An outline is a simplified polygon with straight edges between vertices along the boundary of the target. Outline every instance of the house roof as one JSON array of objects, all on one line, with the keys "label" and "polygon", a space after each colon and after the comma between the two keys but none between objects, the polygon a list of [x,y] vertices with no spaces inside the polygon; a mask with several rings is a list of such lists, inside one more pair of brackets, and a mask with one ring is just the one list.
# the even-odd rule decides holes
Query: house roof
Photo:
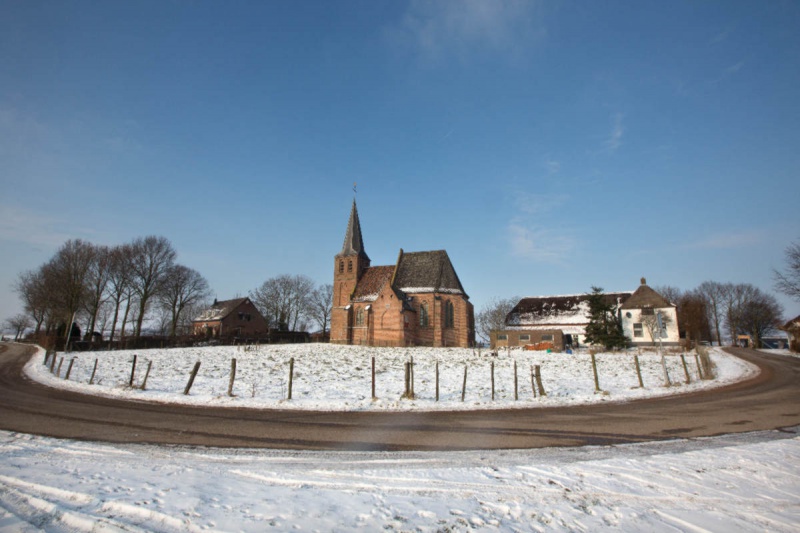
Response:
[{"label": "house roof", "polygon": [[357,285],[353,295],[353,301],[363,302],[374,301],[378,296],[385,285],[390,282],[395,270],[395,266],[381,266],[371,267],[366,270]]},{"label": "house roof", "polygon": [[800,314],[798,316],[790,320],[780,328],[785,331],[796,330],[800,330]]},{"label": "house roof", "polygon": [[338,255],[345,256],[358,255],[369,261],[369,258],[365,252],[364,247],[360,223],[357,210],[355,198],[352,205],[351,212],[346,231],[342,249]]},{"label": "house roof", "polygon": [[[579,294],[577,295],[527,297],[520,300],[506,317],[506,325],[511,326],[557,326],[562,327],[581,324],[589,324],[589,294]],[[603,293],[604,300],[609,304],[618,305],[624,302],[633,295],[629,292]]]},{"label": "house roof", "polygon": [[671,303],[646,284],[646,279],[642,277],[640,285],[630,298],[625,301],[621,307],[623,309],[661,308],[676,307]]},{"label": "house roof", "polygon": [[446,251],[441,250],[405,253],[401,249],[395,271],[393,287],[405,293],[437,292],[455,294],[461,294],[467,296]]},{"label": "house roof", "polygon": [[250,299],[245,297],[223,301],[216,301],[213,305],[202,312],[200,316],[194,319],[195,322],[202,321],[209,321],[222,320],[242,304]]}]

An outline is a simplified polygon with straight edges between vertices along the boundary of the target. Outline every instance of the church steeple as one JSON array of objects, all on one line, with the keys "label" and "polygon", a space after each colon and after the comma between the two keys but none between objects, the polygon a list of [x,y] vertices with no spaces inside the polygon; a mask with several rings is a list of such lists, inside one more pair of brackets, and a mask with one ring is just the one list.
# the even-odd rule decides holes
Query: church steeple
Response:
[{"label": "church steeple", "polygon": [[346,232],[341,252],[337,255],[342,256],[351,256],[356,255],[365,260],[368,265],[370,260],[364,249],[363,241],[360,223],[355,200],[354,198],[353,202]]}]

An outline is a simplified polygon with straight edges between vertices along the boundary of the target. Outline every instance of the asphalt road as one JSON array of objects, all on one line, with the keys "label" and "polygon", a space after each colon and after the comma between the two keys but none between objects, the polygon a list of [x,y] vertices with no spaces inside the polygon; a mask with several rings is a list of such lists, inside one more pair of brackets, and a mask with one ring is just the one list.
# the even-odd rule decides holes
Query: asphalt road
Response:
[{"label": "asphalt road", "polygon": [[763,430],[800,427],[800,359],[770,355],[746,349],[731,348],[727,351],[759,366],[762,372],[755,378],[722,388],[686,395],[622,403],[602,403],[588,406],[463,412],[315,412],[198,407],[126,401],[90,396],[46,387],[22,376],[22,369],[34,350],[30,347],[6,343],[0,346],[0,429],[61,438],[111,442],[289,449],[365,450],[449,450],[535,448],[561,446],[604,445],[707,436]]}]

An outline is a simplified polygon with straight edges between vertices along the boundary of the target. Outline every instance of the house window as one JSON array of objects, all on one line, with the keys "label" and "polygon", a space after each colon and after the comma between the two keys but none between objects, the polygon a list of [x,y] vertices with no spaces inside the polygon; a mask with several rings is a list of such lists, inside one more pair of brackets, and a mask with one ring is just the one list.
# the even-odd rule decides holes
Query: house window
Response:
[{"label": "house window", "polygon": [[507,340],[508,337],[507,334],[498,334],[497,336],[497,340]]},{"label": "house window", "polygon": [[634,337],[643,337],[643,324],[641,323],[634,323],[633,325]]},{"label": "house window", "polygon": [[541,336],[541,340],[544,341],[553,341],[553,335],[551,334],[544,334]]},{"label": "house window", "polygon": [[652,308],[643,308],[641,311],[641,315],[654,315],[654,309]]},{"label": "house window", "polygon": [[524,334],[519,336],[519,340],[522,341],[530,341],[530,335],[528,334]]},{"label": "house window", "polygon": [[420,327],[428,327],[429,323],[429,318],[428,311],[426,303],[422,303],[420,307],[419,316],[420,314]]},{"label": "house window", "polygon": [[444,314],[445,328],[454,328],[454,306],[451,301],[447,301],[445,304]]},{"label": "house window", "polygon": [[364,310],[359,308],[356,314],[356,326],[363,326],[364,324]]}]

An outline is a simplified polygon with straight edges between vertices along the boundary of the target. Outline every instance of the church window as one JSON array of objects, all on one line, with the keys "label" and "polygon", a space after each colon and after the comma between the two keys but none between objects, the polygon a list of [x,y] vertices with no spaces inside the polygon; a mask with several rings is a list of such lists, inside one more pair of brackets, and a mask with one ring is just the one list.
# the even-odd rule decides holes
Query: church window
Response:
[{"label": "church window", "polygon": [[352,272],[353,265],[352,261],[348,261],[348,273],[351,272]]},{"label": "church window", "polygon": [[449,328],[454,328],[454,304],[450,301],[446,301],[444,308],[444,323],[445,321],[444,327]]},{"label": "church window", "polygon": [[428,327],[429,323],[428,311],[426,303],[421,303],[419,314],[420,318],[420,327]]},{"label": "church window", "polygon": [[358,309],[356,316],[356,325],[359,326],[363,326],[364,324],[364,310],[362,309]]},{"label": "church window", "polygon": [[340,260],[339,265],[339,273],[343,273],[344,271],[344,261],[342,260]]}]

